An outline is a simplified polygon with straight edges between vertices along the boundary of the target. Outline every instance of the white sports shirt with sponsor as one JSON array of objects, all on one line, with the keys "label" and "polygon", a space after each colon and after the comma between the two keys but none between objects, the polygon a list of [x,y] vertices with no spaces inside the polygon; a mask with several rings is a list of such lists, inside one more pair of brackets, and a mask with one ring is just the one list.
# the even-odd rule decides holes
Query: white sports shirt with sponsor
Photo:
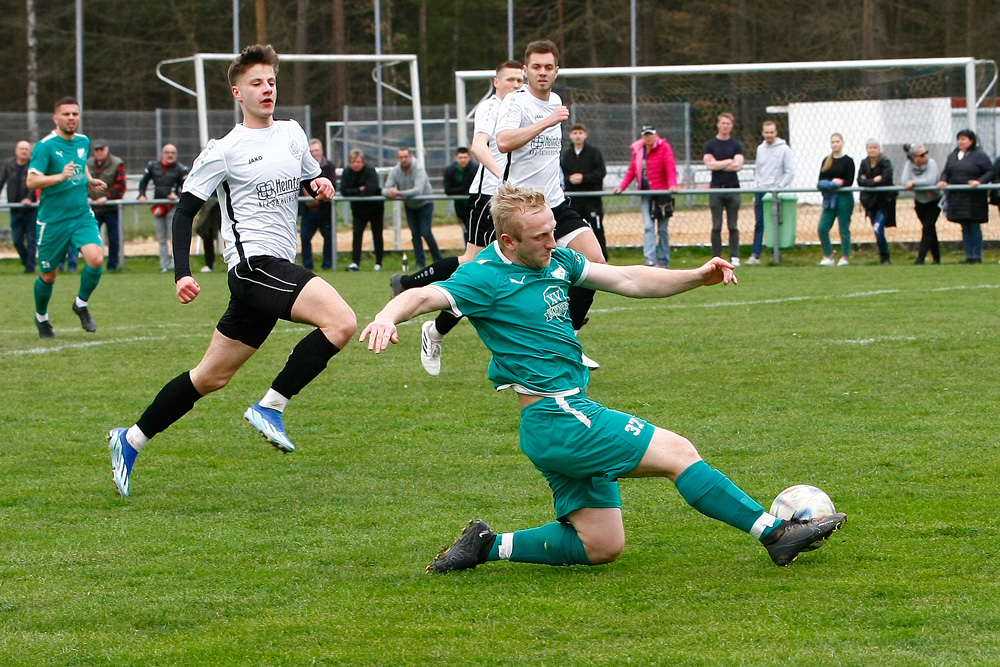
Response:
[{"label": "white sports shirt with sponsor", "polygon": [[221,232],[225,243],[223,256],[230,269],[246,258],[264,255],[295,261],[298,244],[297,226],[298,200],[301,182],[321,176],[320,166],[308,149],[308,138],[295,120],[275,120],[269,128],[251,129],[239,124],[221,138],[211,140],[196,159],[183,186],[183,192],[188,192],[206,201],[214,191],[218,193],[222,218]]},{"label": "white sports shirt with sponsor", "polygon": [[[561,186],[560,158],[562,149],[562,125],[558,124],[548,128],[525,144],[508,155],[511,163],[508,179],[515,185],[531,185],[543,191],[549,207],[555,207],[566,199]],[[504,97],[500,107],[495,132],[496,136],[504,131],[526,127],[550,115],[562,102],[558,94],[551,92],[548,101],[541,100],[531,94],[528,87],[524,87]],[[500,164],[506,168],[506,158]]]},{"label": "white sports shirt with sponsor", "polygon": [[[497,122],[499,109],[502,101],[497,95],[493,94],[490,98],[480,103],[476,109],[474,119],[474,134],[485,134],[490,137],[488,146],[496,163],[502,167],[506,160],[497,147],[495,129]],[[496,193],[499,183],[499,179],[481,163],[470,192],[479,193],[491,196]]]}]

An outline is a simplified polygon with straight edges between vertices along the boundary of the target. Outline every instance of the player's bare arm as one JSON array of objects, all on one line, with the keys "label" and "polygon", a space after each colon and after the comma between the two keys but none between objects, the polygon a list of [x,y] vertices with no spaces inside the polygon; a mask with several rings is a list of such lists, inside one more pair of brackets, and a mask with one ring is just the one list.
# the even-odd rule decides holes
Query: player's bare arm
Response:
[{"label": "player's bare arm", "polygon": [[55,174],[45,175],[35,172],[29,172],[26,177],[26,187],[30,189],[44,189],[67,181],[73,177],[77,166],[73,163],[68,163],[61,172]]},{"label": "player's bare arm", "polygon": [[677,270],[643,266],[620,266],[591,263],[587,276],[581,286],[636,298],[659,298],[672,296],[698,287],[719,284],[737,283],[733,265],[719,257],[714,257],[699,268],[687,270]]},{"label": "player's bare arm", "polygon": [[441,291],[431,287],[422,287],[405,291],[390,301],[361,332],[358,342],[362,342],[370,335],[368,349],[377,354],[386,349],[390,343],[398,343],[397,324],[410,320],[422,314],[445,309],[450,307],[449,301]]},{"label": "player's bare arm", "polygon": [[497,147],[503,153],[508,153],[522,147],[545,130],[569,119],[569,109],[563,105],[558,107],[547,117],[530,125],[521,128],[505,130],[497,134]]},{"label": "player's bare arm", "polygon": [[477,160],[477,161],[498,178],[502,179],[503,170],[496,162],[489,147],[490,135],[485,133],[476,133],[473,138],[470,151]]}]

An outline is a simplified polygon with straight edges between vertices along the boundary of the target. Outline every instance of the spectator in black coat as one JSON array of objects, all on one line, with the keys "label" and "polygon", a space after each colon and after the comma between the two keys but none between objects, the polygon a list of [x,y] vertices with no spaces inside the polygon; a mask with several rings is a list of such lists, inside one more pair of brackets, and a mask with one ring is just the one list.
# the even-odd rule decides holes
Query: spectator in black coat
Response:
[{"label": "spectator in black coat", "polygon": [[[565,193],[599,191],[603,189],[603,182],[607,172],[603,156],[597,148],[587,142],[588,134],[587,129],[581,122],[572,126],[570,133],[572,145],[563,151],[561,158],[561,166],[565,180],[564,189]],[[601,197],[570,197],[570,206],[592,227],[606,261],[608,254],[603,223],[603,205]]]},{"label": "spectator in black coat", "polygon": [[[371,226],[376,262],[374,270],[380,272],[384,254],[383,235],[384,201],[357,201],[351,202],[353,232],[352,255],[352,263],[348,266],[348,271],[358,271],[360,266],[363,235],[367,224]],[[359,150],[352,150],[349,154],[349,168],[343,170],[339,191],[343,197],[374,197],[381,196],[381,191],[378,174],[374,168],[366,164],[363,152]]]},{"label": "spectator in black coat", "polygon": [[463,199],[453,200],[455,212],[463,230],[463,242],[468,243],[469,218],[472,208],[469,199],[469,192],[471,184],[479,168],[479,163],[472,159],[469,149],[465,147],[456,148],[455,161],[444,170],[444,190],[447,195],[463,196]]},{"label": "spectator in black coat", "polygon": [[[948,220],[961,225],[966,258],[964,263],[977,264],[982,262],[983,243],[981,225],[988,220],[988,195],[986,191],[972,189],[946,192],[942,206]],[[978,147],[976,134],[970,130],[961,130],[957,136],[957,147],[948,157],[937,186],[942,189],[949,185],[966,185],[976,188],[981,184],[991,182],[995,173],[991,159]]]},{"label": "spectator in black coat", "polygon": [[[323,238],[323,244],[321,265],[323,269],[331,269],[333,244],[332,233],[332,203],[328,201],[319,201],[312,197],[307,188],[303,185],[301,195],[309,198],[299,204],[299,213],[301,217],[300,232],[302,249],[301,258],[301,265],[305,268],[313,270],[314,264],[311,241],[318,230]],[[316,138],[311,138],[309,144],[310,153],[320,165],[322,177],[328,178],[332,183],[336,183],[336,168],[332,161],[326,158],[322,142]]]},{"label": "spectator in black coat", "polygon": [[[880,264],[890,264],[889,246],[885,234],[885,227],[896,227],[895,207],[897,196],[896,192],[883,192],[865,191],[860,194],[860,201],[873,227],[880,256]],[[869,188],[889,187],[893,185],[893,168],[889,159],[881,154],[879,141],[870,138],[866,144],[868,158],[862,160],[858,171],[857,184],[862,187]]]}]

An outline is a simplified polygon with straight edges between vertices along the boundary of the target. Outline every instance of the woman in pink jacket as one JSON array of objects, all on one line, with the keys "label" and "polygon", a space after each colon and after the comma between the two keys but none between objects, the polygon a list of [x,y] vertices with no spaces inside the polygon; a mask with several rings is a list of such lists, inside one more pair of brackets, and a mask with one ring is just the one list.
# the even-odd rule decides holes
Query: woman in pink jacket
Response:
[{"label": "woman in pink jacket", "polygon": [[[677,190],[676,164],[671,146],[665,139],[659,136],[653,126],[647,125],[642,128],[642,137],[631,145],[632,159],[630,166],[621,184],[615,190],[616,195],[628,187],[632,180],[636,180],[638,190],[668,190],[672,192]],[[669,195],[643,195],[641,205],[644,227],[644,239],[643,250],[646,265],[666,268],[670,261],[670,253],[668,223],[673,211],[673,198]]]}]

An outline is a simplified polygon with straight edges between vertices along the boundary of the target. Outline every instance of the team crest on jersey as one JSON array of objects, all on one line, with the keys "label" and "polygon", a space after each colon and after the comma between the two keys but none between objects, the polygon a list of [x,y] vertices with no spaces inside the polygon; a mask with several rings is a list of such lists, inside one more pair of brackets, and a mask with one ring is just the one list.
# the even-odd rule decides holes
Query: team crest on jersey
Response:
[{"label": "team crest on jersey", "polygon": [[551,286],[544,291],[543,297],[548,307],[545,312],[546,322],[554,320],[565,321],[569,319],[568,297],[565,289],[561,286]]},{"label": "team crest on jersey", "polygon": [[77,148],[77,153],[79,158],[81,159],[85,159],[86,157],[86,152],[84,148]]},{"label": "team crest on jersey", "polygon": [[295,141],[291,141],[288,146],[289,150],[291,154],[296,160],[300,159],[303,153],[302,147],[298,145]]}]

